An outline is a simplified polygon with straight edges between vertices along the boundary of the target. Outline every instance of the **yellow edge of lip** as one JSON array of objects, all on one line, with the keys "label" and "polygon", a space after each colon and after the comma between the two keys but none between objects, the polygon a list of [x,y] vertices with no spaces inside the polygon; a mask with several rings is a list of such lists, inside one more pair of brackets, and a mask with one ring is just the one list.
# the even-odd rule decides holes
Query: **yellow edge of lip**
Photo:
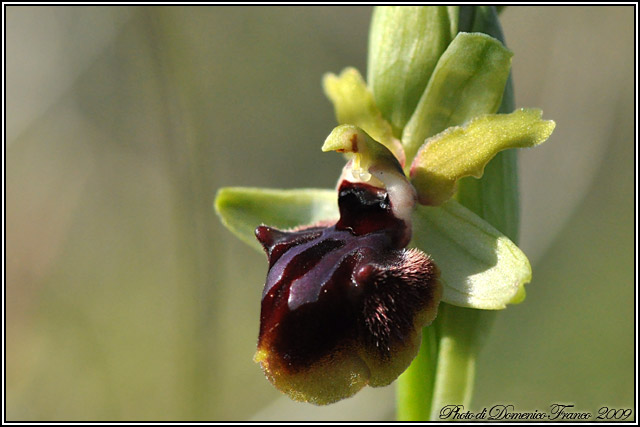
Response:
[{"label": "yellow edge of lip", "polygon": [[260,363],[266,360],[267,358],[267,351],[263,349],[258,349],[255,354],[253,358],[254,362],[259,363]]}]

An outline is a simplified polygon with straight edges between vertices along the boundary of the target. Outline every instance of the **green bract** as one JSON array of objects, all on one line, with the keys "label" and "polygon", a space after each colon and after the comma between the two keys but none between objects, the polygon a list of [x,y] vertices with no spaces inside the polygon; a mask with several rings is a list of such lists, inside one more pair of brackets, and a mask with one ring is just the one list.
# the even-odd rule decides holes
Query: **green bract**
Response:
[{"label": "green bract", "polygon": [[[412,114],[438,60],[457,32],[457,28],[452,31],[450,19],[450,9],[444,6],[432,7],[415,7],[397,6],[393,7],[376,8],[373,15],[370,34],[367,78],[377,105],[399,135]],[[414,36],[421,33],[419,38]]]},{"label": "green bract", "polygon": [[441,57],[415,111],[403,131],[402,140],[407,156],[412,158],[427,138],[451,126],[464,123],[478,114],[495,113],[500,106],[502,95],[509,73],[512,54],[499,41],[481,33],[459,33]]}]

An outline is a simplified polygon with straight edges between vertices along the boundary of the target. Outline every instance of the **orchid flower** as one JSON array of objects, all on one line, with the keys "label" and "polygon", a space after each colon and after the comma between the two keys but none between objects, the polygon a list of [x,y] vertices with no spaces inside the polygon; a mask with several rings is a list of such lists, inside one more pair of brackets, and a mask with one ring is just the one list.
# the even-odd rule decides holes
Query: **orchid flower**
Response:
[{"label": "orchid flower", "polygon": [[[511,53],[502,43],[494,7],[379,7],[375,11],[371,30],[368,85],[354,67],[323,77],[324,91],[333,104],[338,124],[323,143],[321,151],[337,151],[347,156],[336,189],[295,189],[223,188],[218,191],[214,206],[224,225],[236,236],[267,255],[268,263],[262,296],[258,348],[254,359],[260,363],[268,379],[292,399],[326,405],[352,395],[365,386],[384,386],[392,382],[407,369],[419,351],[424,331],[433,330],[440,306],[496,311],[525,300],[525,284],[531,281],[531,267],[525,255],[510,238],[471,209],[470,198],[480,197],[471,182],[480,180],[488,163],[502,150],[537,146],[549,137],[556,124],[542,119],[540,109],[511,109],[502,96],[510,90]],[[446,367],[445,343],[430,350],[431,362],[420,356],[415,361],[434,368],[425,380],[432,396],[439,380],[435,361]],[[515,178],[513,149],[499,155],[507,180]]]}]

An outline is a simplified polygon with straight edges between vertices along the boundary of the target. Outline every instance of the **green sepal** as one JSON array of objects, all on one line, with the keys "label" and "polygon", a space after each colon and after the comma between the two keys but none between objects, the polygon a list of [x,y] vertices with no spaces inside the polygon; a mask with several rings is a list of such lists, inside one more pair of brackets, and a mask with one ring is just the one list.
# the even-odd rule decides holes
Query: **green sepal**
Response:
[{"label": "green sepal", "polygon": [[531,266],[525,254],[509,239],[481,218],[453,199],[438,207],[418,206],[413,216],[414,234],[412,244],[430,254],[441,271],[441,280],[444,290],[442,301],[458,306],[489,310],[504,309],[506,305],[521,302],[524,298],[524,285],[531,281]]},{"label": "green sepal", "polygon": [[236,187],[228,187],[219,189],[214,202],[214,207],[223,224],[227,228],[241,240],[261,252],[263,248],[256,239],[254,232],[258,225],[264,224],[282,229],[292,228],[296,226],[315,223],[322,220],[337,219],[339,216],[336,191],[321,189],[294,189],[288,190]]},{"label": "green sepal", "polygon": [[541,143],[549,137],[555,127],[555,122],[541,119],[542,111],[537,109],[521,109],[509,114],[487,115],[475,118],[463,126],[450,128],[427,140],[417,154],[411,166],[411,180],[417,191],[420,203],[433,206],[439,205],[453,196],[456,190],[457,181],[465,176],[481,177],[487,163],[500,151],[511,148],[532,147]]}]

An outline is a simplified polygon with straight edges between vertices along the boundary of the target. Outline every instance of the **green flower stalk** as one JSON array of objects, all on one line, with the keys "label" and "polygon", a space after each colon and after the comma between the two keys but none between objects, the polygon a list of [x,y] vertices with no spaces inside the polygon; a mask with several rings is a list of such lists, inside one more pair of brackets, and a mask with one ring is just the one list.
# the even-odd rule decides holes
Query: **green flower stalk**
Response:
[{"label": "green flower stalk", "polygon": [[476,357],[496,311],[525,300],[524,285],[531,280],[531,269],[527,258],[517,246],[517,167],[513,148],[533,147],[548,139],[556,124],[541,119],[541,111],[533,109],[514,110],[510,76],[512,53],[504,46],[495,7],[377,7],[374,13],[370,35],[368,85],[355,68],[348,68],[339,75],[327,74],[323,81],[324,90],[334,106],[338,125],[325,141],[322,150],[343,152],[348,160],[335,190],[220,188],[214,205],[224,224],[243,241],[265,251],[270,262],[263,296],[257,360],[270,381],[293,399],[324,405],[351,396],[366,385],[384,386],[398,378],[398,418],[402,420],[436,419],[440,408],[450,404],[470,404]]}]

